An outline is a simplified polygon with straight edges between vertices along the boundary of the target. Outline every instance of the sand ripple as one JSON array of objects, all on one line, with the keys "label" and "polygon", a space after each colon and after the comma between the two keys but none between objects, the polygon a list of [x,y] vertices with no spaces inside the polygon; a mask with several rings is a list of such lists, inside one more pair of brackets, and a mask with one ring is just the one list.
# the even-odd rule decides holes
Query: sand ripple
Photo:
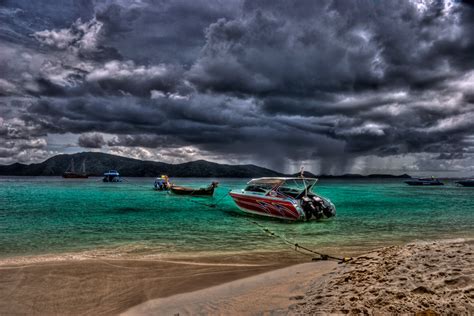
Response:
[{"label": "sand ripple", "polygon": [[336,271],[313,283],[300,303],[292,305],[290,311],[295,314],[326,314],[330,313],[357,314],[409,314],[432,315],[441,314],[474,315],[474,241],[453,240],[440,242],[428,242],[398,246],[388,247],[357,258],[352,263],[339,267]]}]

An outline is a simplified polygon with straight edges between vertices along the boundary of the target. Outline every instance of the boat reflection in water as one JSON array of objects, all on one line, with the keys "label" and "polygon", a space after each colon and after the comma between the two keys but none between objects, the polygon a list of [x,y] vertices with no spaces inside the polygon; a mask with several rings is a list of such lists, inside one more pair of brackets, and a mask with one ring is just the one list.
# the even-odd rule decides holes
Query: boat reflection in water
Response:
[{"label": "boat reflection in water", "polygon": [[474,187],[474,179],[465,179],[463,180],[458,181],[455,183],[466,187]]},{"label": "boat reflection in water", "polygon": [[330,200],[318,195],[312,191],[318,179],[297,177],[292,178],[276,177],[268,177],[250,180],[244,190],[234,190],[229,193],[241,211],[252,214],[293,221],[298,220],[308,221],[309,220],[317,220],[334,217],[336,213],[336,209],[334,205]]}]

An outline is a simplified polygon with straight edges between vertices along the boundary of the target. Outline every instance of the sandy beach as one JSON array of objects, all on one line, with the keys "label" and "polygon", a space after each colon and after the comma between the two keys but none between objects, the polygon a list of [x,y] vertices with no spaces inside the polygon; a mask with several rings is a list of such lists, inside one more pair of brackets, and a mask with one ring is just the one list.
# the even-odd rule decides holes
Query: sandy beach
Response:
[{"label": "sandy beach", "polygon": [[337,263],[330,261],[320,261],[300,264],[268,272],[190,293],[179,294],[166,298],[151,300],[127,311],[123,315],[286,315],[290,306],[303,297],[308,284],[312,279],[321,277],[335,268]]},{"label": "sandy beach", "polygon": [[372,314],[378,315],[397,314],[436,315],[444,314],[469,315],[474,314],[474,268],[474,241],[440,241],[388,247],[358,257],[346,264],[338,264],[333,261],[314,262],[297,265],[269,272],[198,291],[176,295],[167,298],[151,300],[126,311],[126,315],[279,315]]},{"label": "sandy beach", "polygon": [[148,259],[92,258],[78,254],[13,258],[0,260],[0,315],[82,315],[86,314],[103,315],[115,315],[149,300],[161,297],[168,297],[178,293],[190,292],[288,266],[306,260],[306,257],[301,258],[290,253],[240,253],[206,257],[192,257],[169,259]]},{"label": "sandy beach", "polygon": [[10,315],[57,315],[61,314],[130,315],[227,315],[234,314],[245,315],[368,314],[419,313],[427,315],[443,314],[469,315],[474,313],[474,240],[453,240],[416,243],[387,247],[354,258],[350,263],[340,264],[334,261],[308,262],[308,257],[299,257],[291,253],[267,253],[218,257],[198,257],[184,260],[78,259],[32,262],[21,260],[16,263],[5,261],[0,268],[0,313]]},{"label": "sandy beach", "polygon": [[373,314],[377,315],[402,314],[436,315],[440,314],[463,315],[474,315],[474,240],[462,241],[453,241],[444,241],[417,243],[400,246],[387,247],[356,258],[349,264],[339,266],[337,270],[320,278],[315,278],[308,288],[303,300],[299,303],[290,307],[290,314],[324,314],[328,313],[345,314]]}]

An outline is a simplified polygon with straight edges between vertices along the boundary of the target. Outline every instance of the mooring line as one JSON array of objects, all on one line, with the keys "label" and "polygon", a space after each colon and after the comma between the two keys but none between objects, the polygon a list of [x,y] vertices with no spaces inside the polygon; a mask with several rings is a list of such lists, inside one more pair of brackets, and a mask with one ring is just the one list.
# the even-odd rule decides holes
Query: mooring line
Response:
[{"label": "mooring line", "polygon": [[[248,218],[242,217],[247,221],[257,226],[270,236],[278,238],[291,247],[295,251],[304,255],[313,257],[313,260],[330,260],[328,259],[339,261],[339,263],[345,263],[350,261],[354,258],[350,257],[337,257],[322,253],[308,248],[300,245],[289,240],[271,231],[271,230],[255,221],[247,219]],[[197,203],[211,208],[215,208],[221,200],[222,201],[231,191],[230,189],[229,191],[220,198],[219,198],[217,202],[213,204],[198,203],[198,201],[192,201]],[[315,254],[321,256],[318,258],[314,258],[312,254]],[[298,249],[306,251],[304,252]]]},{"label": "mooring line", "polygon": [[211,208],[216,208],[221,201],[226,197],[231,190],[230,190],[222,196],[214,203],[210,204],[211,203],[206,203],[191,199],[189,200],[193,203],[194,203]]},{"label": "mooring line", "polygon": [[152,189],[148,186],[142,185],[133,183],[125,178],[122,178],[122,179],[124,182],[126,184],[137,187],[142,188]]},{"label": "mooring line", "polygon": [[[338,263],[345,263],[350,261],[354,258],[350,257],[337,257],[325,254],[308,248],[300,245],[289,240],[271,231],[271,230],[255,221],[247,219],[246,220],[262,229],[264,232],[270,236],[275,237],[281,240],[286,244],[292,247],[293,250],[299,253],[312,257],[312,255],[308,253],[316,254],[320,256],[320,258],[313,258],[313,260],[328,260],[330,259],[335,260],[340,262]],[[298,249],[301,249],[310,253],[303,252]]]}]

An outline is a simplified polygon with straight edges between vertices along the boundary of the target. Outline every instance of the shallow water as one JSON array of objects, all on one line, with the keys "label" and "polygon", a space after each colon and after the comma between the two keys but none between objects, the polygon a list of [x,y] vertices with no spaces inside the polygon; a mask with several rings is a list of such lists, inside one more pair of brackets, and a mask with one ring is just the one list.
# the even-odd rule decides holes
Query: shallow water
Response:
[{"label": "shallow water", "polygon": [[[412,241],[453,238],[474,238],[474,188],[455,187],[451,182],[442,187],[409,187],[400,180],[321,180],[315,189],[318,193],[332,200],[337,209],[337,217],[329,221],[302,223],[289,223],[275,220],[249,217],[240,214],[230,197],[225,195],[231,189],[242,188],[247,180],[239,179],[219,179],[220,185],[213,198],[188,198],[152,190],[153,178],[128,178],[122,183],[102,183],[99,178],[65,180],[59,177],[0,177],[0,257],[90,251],[117,252],[140,256],[149,254],[172,255],[215,254],[246,251],[277,251],[289,248],[283,242],[266,234],[248,219],[254,220],[284,237],[303,245],[336,254],[355,254],[382,246]],[[178,184],[200,186],[208,185],[213,179],[171,179]],[[216,208],[210,208],[204,205],[214,203],[221,199]]]}]

